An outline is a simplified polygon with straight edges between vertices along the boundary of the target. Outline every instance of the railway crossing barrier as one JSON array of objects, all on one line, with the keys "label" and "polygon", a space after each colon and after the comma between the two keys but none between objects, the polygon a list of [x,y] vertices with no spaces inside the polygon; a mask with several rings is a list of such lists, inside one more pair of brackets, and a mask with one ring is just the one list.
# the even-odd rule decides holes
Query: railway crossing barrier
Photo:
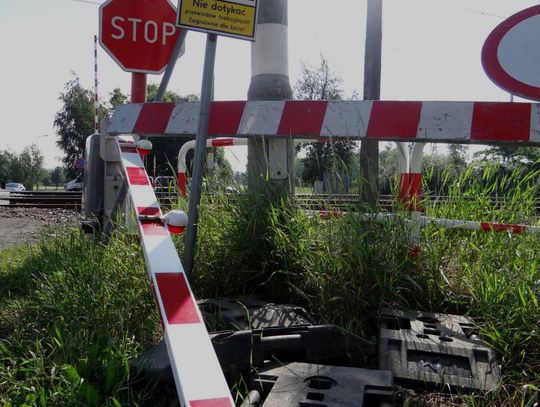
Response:
[{"label": "railway crossing barrier", "polygon": [[[177,181],[179,194],[185,197],[187,194],[187,155],[189,151],[194,149],[196,144],[196,140],[191,140],[182,145],[179,151],[177,163]],[[214,139],[208,139],[206,143],[206,147],[219,147],[232,146],[247,145],[247,139],[237,138],[216,138]]]},{"label": "railway crossing barrier", "polygon": [[[133,136],[192,136],[198,131],[199,103],[133,103],[119,106],[102,129],[100,156],[105,160],[104,189],[105,212],[113,206],[115,193],[125,177],[127,181],[150,277],[164,325],[166,345],[180,399],[184,405],[201,406],[232,406],[232,400],[179,258],[169,234],[166,218],[162,213],[143,165]],[[212,102],[209,125],[209,136],[236,138],[263,137],[281,139],[295,138],[321,140],[350,139],[362,140],[368,138],[383,141],[412,142],[420,143],[413,151],[420,151],[425,142],[470,143],[509,143],[533,146],[540,146],[540,104],[523,103],[469,102],[345,101],[235,101],[237,102]],[[409,179],[403,176],[402,196],[409,200],[418,196],[419,152],[411,158],[403,154],[402,170],[408,169]],[[418,208],[415,204],[412,219],[417,229],[422,223]],[[499,230],[507,227],[492,223],[489,229]],[[443,224],[445,220],[432,220],[428,221]],[[515,226],[511,231],[526,230]],[[462,227],[474,227],[463,222]]]},{"label": "railway crossing barrier", "polygon": [[232,407],[234,404],[209,337],[169,231],[178,232],[186,216],[179,213],[163,215],[147,174],[137,144],[132,136],[123,136],[116,139],[110,154],[116,154],[129,189],[131,200],[136,216],[136,221],[152,286],[158,306],[163,326],[166,345],[181,405],[196,407],[210,406]]}]

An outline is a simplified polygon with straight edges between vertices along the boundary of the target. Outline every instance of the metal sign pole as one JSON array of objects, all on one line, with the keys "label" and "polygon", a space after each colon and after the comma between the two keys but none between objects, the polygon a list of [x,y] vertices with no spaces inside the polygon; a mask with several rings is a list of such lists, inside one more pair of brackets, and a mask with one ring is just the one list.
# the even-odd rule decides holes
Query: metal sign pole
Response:
[{"label": "metal sign pole", "polygon": [[213,87],[213,79],[217,40],[217,34],[207,34],[207,38],[201,92],[201,99],[199,117],[199,125],[196,142],[193,164],[193,171],[191,185],[189,204],[188,225],[187,225],[185,241],[184,264],[185,272],[190,273],[193,267],[193,262],[196,243],[198,220],[198,208],[200,201],[202,185],[204,163],[206,148],[206,142],[208,135],[208,129]]},{"label": "metal sign pole", "polygon": [[173,72],[181,51],[187,35],[188,30],[183,29],[180,33],[172,53],[161,81],[154,101],[159,102],[163,100],[167,87]]}]

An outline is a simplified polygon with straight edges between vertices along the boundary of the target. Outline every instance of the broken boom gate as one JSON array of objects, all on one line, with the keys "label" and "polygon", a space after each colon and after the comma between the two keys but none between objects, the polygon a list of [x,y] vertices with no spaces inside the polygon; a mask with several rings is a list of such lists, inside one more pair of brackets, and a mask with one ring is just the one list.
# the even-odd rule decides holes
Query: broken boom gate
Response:
[{"label": "broken boom gate", "polygon": [[135,212],[139,235],[151,283],[162,321],[165,340],[173,374],[179,397],[182,406],[197,407],[232,407],[234,404],[214,350],[179,257],[170,235],[167,217],[163,215],[141,158],[137,144],[132,136],[117,137],[116,145],[122,170],[128,185],[132,203]]}]

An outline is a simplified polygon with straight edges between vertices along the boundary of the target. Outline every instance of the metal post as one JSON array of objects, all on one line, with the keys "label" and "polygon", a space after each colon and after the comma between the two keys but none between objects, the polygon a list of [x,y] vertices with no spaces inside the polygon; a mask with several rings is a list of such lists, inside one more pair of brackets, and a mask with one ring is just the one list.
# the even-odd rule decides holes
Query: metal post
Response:
[{"label": "metal post", "polygon": [[154,101],[157,102],[161,102],[165,94],[167,87],[183,46],[184,45],[188,30],[182,29],[176,43],[161,81]]},{"label": "metal post", "polygon": [[[292,99],[293,93],[289,82],[288,65],[288,5],[287,0],[259,0],[256,36],[256,40],[252,45],[251,63],[252,67],[252,76],[248,94],[248,100],[277,100]],[[248,182],[250,191],[256,191],[269,180],[277,185],[283,185],[285,191],[294,191],[294,155],[292,139],[265,139],[261,137],[256,139],[251,137],[248,141]]]},{"label": "metal post", "polygon": [[201,92],[201,99],[199,117],[199,126],[196,141],[189,204],[188,225],[187,225],[185,241],[184,266],[186,272],[188,273],[192,271],[196,243],[198,220],[198,208],[200,201],[202,185],[204,161],[206,152],[206,142],[208,135],[209,118],[212,98],[213,78],[217,41],[217,36],[214,34],[207,34],[207,38]]},{"label": "metal post", "polygon": [[[363,94],[364,100],[380,100],[381,68],[382,34],[382,0],[367,0],[367,7],[366,38],[365,48],[364,71],[364,90]],[[379,156],[377,140],[363,139],[361,143],[360,154],[361,189],[360,193],[362,201],[375,208],[377,202],[378,190],[377,180],[378,172],[378,158]]]},{"label": "metal post", "polygon": [[145,103],[147,98],[147,75],[144,73],[132,73],[131,88],[131,103]]}]

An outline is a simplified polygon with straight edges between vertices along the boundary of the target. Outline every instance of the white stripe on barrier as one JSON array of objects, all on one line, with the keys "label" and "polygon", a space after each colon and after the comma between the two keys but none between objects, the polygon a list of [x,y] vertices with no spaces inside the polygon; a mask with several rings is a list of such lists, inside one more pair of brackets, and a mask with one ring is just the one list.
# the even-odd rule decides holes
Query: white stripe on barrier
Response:
[{"label": "white stripe on barrier", "polygon": [[285,104],[285,101],[251,101],[247,103],[238,128],[238,135],[251,135],[276,134],[280,123]]},{"label": "white stripe on barrier", "polygon": [[123,133],[127,129],[134,129],[137,120],[142,109],[143,104],[127,104],[122,106],[121,110],[116,108],[114,112],[115,120],[109,120],[109,126],[107,130],[108,133],[114,133],[118,132]]},{"label": "white stripe on barrier", "polygon": [[347,135],[354,138],[365,138],[367,131],[373,102],[367,102],[360,105],[352,101],[350,102],[328,102],[328,103],[321,131],[321,137],[334,137]]},{"label": "white stripe on barrier", "polygon": [[133,138],[122,136],[118,144],[124,172],[130,189],[132,202],[137,214],[137,222],[141,241],[149,274],[152,282],[164,328],[164,333],[172,369],[181,405],[186,406],[216,406],[230,407],[234,405],[229,390],[194,297],[166,225],[163,224],[163,217],[140,157],[135,155]]},{"label": "white stripe on barrier", "polygon": [[188,135],[193,135],[197,134],[198,130],[199,103],[183,103],[181,104],[176,104],[172,112],[171,117],[167,124],[165,133],[173,133],[177,129],[182,129],[182,133]]},{"label": "white stripe on barrier", "polygon": [[423,103],[420,115],[420,120],[418,128],[417,139],[445,140],[450,139],[461,139],[467,143],[471,129],[474,102],[463,102],[459,103],[453,102],[431,102],[429,103]]},{"label": "white stripe on barrier", "polygon": [[531,142],[540,142],[540,105],[536,104],[533,104],[531,110],[531,119],[530,138]]}]

